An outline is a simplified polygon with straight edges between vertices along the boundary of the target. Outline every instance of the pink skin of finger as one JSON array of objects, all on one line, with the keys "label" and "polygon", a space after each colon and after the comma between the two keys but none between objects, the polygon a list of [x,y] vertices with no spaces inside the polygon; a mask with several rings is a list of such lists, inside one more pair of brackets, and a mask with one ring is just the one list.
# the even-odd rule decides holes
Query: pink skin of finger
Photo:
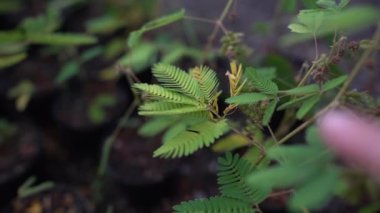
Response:
[{"label": "pink skin of finger", "polygon": [[334,110],[325,114],[318,122],[319,129],[322,139],[332,151],[343,158],[347,162],[352,164],[358,168],[363,170],[377,180],[380,180],[380,124],[372,119],[364,117],[347,110]]}]

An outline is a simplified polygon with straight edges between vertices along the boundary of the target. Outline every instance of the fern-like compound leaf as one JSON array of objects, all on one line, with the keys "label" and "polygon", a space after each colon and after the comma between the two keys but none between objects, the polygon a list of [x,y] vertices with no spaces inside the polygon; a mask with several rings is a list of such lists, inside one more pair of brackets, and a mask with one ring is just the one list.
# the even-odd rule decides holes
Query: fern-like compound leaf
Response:
[{"label": "fern-like compound leaf", "polygon": [[166,88],[172,89],[176,91],[178,91],[199,100],[201,96],[201,94],[199,86],[196,80],[190,75],[184,71],[174,66],[160,63],[154,66],[153,70],[153,74],[162,85]]},{"label": "fern-like compound leaf", "polygon": [[203,67],[197,67],[193,69],[190,71],[190,75],[198,82],[201,92],[206,101],[209,102],[214,98],[217,94],[219,83],[215,72],[211,69],[205,66],[201,66]]},{"label": "fern-like compound leaf", "polygon": [[178,157],[187,156],[204,147],[210,146],[215,140],[228,131],[229,127],[226,120],[222,120],[217,122],[205,121],[192,125],[184,131],[178,134],[167,141],[159,148],[154,152],[154,157],[174,158]]},{"label": "fern-like compound leaf", "polygon": [[204,111],[208,110],[204,107],[185,104],[172,103],[168,102],[158,101],[154,101],[156,102],[147,102],[140,106],[139,109],[139,114],[142,115],[168,115],[183,114],[193,112]]},{"label": "fern-like compound leaf", "polygon": [[263,188],[256,187],[251,185],[246,182],[247,176],[252,173],[255,169],[251,163],[244,159],[240,158],[238,154],[234,155],[228,152],[225,156],[218,159],[218,180],[219,188],[223,196],[241,200],[245,202],[252,203],[259,203],[267,197],[270,191]]},{"label": "fern-like compound leaf", "polygon": [[199,105],[198,101],[187,96],[170,90],[165,88],[158,85],[151,85],[144,83],[137,83],[133,85],[133,87],[148,94],[150,98],[158,100],[163,100],[167,102],[177,103],[182,104]]},{"label": "fern-like compound leaf", "polygon": [[254,211],[250,205],[250,204],[234,199],[228,198],[221,196],[216,196],[206,199],[200,199],[188,201],[175,206],[173,208],[176,213],[193,213],[197,212],[202,213],[228,213],[226,212],[233,213],[253,213]]}]

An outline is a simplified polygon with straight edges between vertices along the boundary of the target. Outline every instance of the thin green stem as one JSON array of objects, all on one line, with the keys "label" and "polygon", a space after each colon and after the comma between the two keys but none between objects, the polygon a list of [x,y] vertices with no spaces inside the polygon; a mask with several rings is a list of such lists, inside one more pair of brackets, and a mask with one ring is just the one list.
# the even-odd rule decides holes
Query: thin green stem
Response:
[{"label": "thin green stem", "polygon": [[118,135],[125,125],[130,116],[138,105],[139,105],[139,101],[136,98],[128,108],[121,119],[119,121],[116,127],[112,133],[106,140],[103,147],[102,152],[100,163],[98,170],[98,176],[103,177],[106,173],[109,157],[113,143]]}]

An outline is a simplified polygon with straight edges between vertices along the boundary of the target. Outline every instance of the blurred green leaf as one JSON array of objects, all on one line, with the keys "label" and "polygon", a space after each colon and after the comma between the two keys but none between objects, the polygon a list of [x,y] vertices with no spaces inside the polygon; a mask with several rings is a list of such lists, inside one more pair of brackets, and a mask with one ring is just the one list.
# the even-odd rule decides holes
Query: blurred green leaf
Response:
[{"label": "blurred green leaf", "polygon": [[323,86],[323,90],[326,91],[333,89],[339,86],[344,83],[348,76],[346,75],[342,76],[341,76],[330,80],[326,82]]},{"label": "blurred green leaf", "polygon": [[152,137],[158,135],[175,122],[175,118],[174,120],[173,118],[168,116],[166,117],[161,116],[159,117],[153,118],[148,121],[141,126],[138,131],[139,135],[141,135],[145,137]]},{"label": "blurred green leaf", "polygon": [[4,56],[0,56],[0,69],[8,67],[16,64],[20,62],[26,58],[27,56],[27,54],[25,53],[19,53],[17,54]]},{"label": "blurred green leaf", "polygon": [[328,9],[338,9],[338,5],[337,5],[335,0],[317,0],[316,4],[321,7]]},{"label": "blurred green leaf", "polygon": [[293,107],[300,105],[304,102],[304,100],[312,96],[310,95],[305,95],[305,96],[294,98],[293,98],[286,102],[280,105],[277,109],[279,112],[279,110],[283,110],[288,108]]},{"label": "blurred green leaf", "polygon": [[328,202],[330,198],[332,198],[334,191],[340,180],[339,177],[339,170],[332,169],[324,172],[320,174],[303,186],[299,188],[295,191],[294,196],[290,200],[290,207],[293,209],[298,209],[302,208],[315,209],[319,208]]},{"label": "blurred green leaf", "polygon": [[84,45],[93,44],[97,42],[97,38],[95,37],[83,34],[67,33],[57,33],[49,34],[33,33],[29,33],[31,34],[27,34],[26,39],[28,41],[35,44],[59,45]]},{"label": "blurred green leaf", "polygon": [[16,103],[16,109],[19,111],[24,111],[28,105],[33,93],[34,93],[35,89],[34,83],[29,80],[22,80],[19,82],[8,91],[7,96],[10,98],[15,99]]},{"label": "blurred green leaf", "polygon": [[138,73],[149,67],[155,60],[156,55],[157,53],[157,49],[155,45],[151,43],[149,43],[145,42],[135,46],[125,55],[121,57],[118,61],[118,63],[122,65],[131,67],[132,68],[134,72]]},{"label": "blurred green leaf", "polygon": [[312,84],[308,85],[299,87],[295,87],[295,88],[284,91],[284,93],[288,94],[289,95],[301,95],[315,93],[319,92],[320,90],[319,86],[316,84]]},{"label": "blurred green leaf", "polygon": [[116,98],[114,96],[107,94],[100,94],[102,95],[98,95],[92,102],[90,106],[88,111],[88,115],[90,119],[93,123],[98,124],[102,122],[106,119],[107,114],[106,113],[106,108],[114,106],[117,102]]},{"label": "blurred green leaf", "polygon": [[61,84],[68,80],[69,79],[75,76],[79,73],[79,64],[75,61],[69,61],[71,62],[67,62],[62,68],[56,77],[55,80],[56,83]]},{"label": "blurred green leaf", "polygon": [[273,114],[275,111],[276,105],[277,107],[278,100],[275,99],[271,101],[267,107],[264,112],[262,123],[264,126],[268,126]]},{"label": "blurred green leaf", "polygon": [[246,104],[253,104],[258,102],[261,101],[269,99],[270,98],[266,95],[261,93],[243,93],[239,95],[232,97],[226,99],[226,103],[233,104],[243,105]]},{"label": "blurred green leaf", "polygon": [[95,46],[95,47],[88,49],[81,54],[81,58],[83,63],[92,59],[102,54],[104,50],[105,49],[101,46]]},{"label": "blurred green leaf", "polygon": [[118,29],[126,25],[125,20],[121,19],[120,17],[116,17],[112,15],[103,15],[105,16],[95,18],[90,20],[86,22],[86,30],[91,33],[97,34],[97,33],[101,34],[105,34],[113,32]]},{"label": "blurred green leaf", "polygon": [[156,29],[161,27],[172,23],[182,19],[185,15],[185,11],[186,10],[182,9],[181,10],[164,16],[148,22],[145,24],[138,30],[131,32],[128,38],[128,47],[132,47],[137,44],[140,38],[143,34],[144,33],[151,30]]},{"label": "blurred green leaf", "polygon": [[318,94],[319,95],[312,96],[304,101],[304,102],[298,110],[296,114],[296,117],[299,119],[301,119],[317,104],[320,99],[320,95]]}]

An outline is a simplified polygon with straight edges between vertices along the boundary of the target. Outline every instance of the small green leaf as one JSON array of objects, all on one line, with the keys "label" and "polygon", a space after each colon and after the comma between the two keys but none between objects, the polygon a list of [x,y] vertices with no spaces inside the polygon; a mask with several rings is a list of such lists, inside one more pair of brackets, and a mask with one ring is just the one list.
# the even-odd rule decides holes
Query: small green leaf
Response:
[{"label": "small green leaf", "polygon": [[270,98],[266,95],[261,93],[242,93],[241,95],[228,98],[227,100],[226,98],[226,102],[230,104],[236,104],[241,105],[248,104],[252,104],[256,103],[260,101],[269,99]]},{"label": "small green leaf", "polygon": [[339,7],[341,9],[342,9],[347,6],[350,2],[352,0],[340,0]]},{"label": "small green leaf", "polygon": [[275,67],[259,67],[261,68],[256,68],[257,75],[261,78],[270,80],[274,80],[277,76],[277,71]]},{"label": "small green leaf", "polygon": [[318,130],[316,126],[310,126],[306,131],[306,139],[307,143],[313,146],[320,147],[322,145],[320,137],[318,133]]},{"label": "small green leaf", "polygon": [[92,19],[86,22],[86,30],[92,34],[96,33],[103,34],[110,33],[118,29],[127,23],[126,22],[126,21],[117,17],[113,15],[109,14],[110,15],[106,15],[96,18]]},{"label": "small green leaf", "polygon": [[128,46],[131,47],[137,44],[140,38],[143,34],[144,33],[151,30],[156,29],[180,20],[185,16],[185,11],[186,10],[182,9],[181,10],[162,17],[156,19],[148,22],[141,27],[140,29],[132,32],[131,33],[128,38]]},{"label": "small green leaf", "polygon": [[19,54],[15,54],[6,56],[1,56],[0,59],[0,68],[5,68],[16,64],[20,62],[26,58],[27,56],[27,54],[25,53],[17,53]]},{"label": "small green leaf", "polygon": [[301,86],[303,87],[298,87],[284,91],[284,93],[288,94],[289,95],[303,95],[312,93],[316,93],[320,91],[319,86],[316,84],[309,84],[311,85]]},{"label": "small green leaf", "polygon": [[23,39],[25,38],[23,33],[19,31],[0,31],[0,43],[18,42],[25,40]]},{"label": "small green leaf", "polygon": [[307,95],[297,98],[292,99],[289,101],[284,103],[277,108],[278,111],[293,107],[300,105],[304,102],[304,100],[312,96],[313,95]]},{"label": "small green leaf", "polygon": [[92,36],[82,34],[66,33],[55,33],[51,34],[35,33],[28,33],[26,40],[30,42],[36,44],[57,45],[83,45],[92,44],[97,42],[97,38],[96,38]]},{"label": "small green leaf", "polygon": [[319,154],[315,152],[315,149],[313,149],[307,146],[303,145],[293,145],[291,146],[277,146],[272,148],[268,150],[268,155],[271,159],[275,159],[283,164],[298,165],[303,162],[306,160],[304,159],[309,159],[313,156]]},{"label": "small green leaf", "polygon": [[268,126],[274,112],[278,102],[278,100],[274,99],[276,100],[272,100],[264,112],[262,124],[265,126]]},{"label": "small green leaf", "polygon": [[105,49],[101,46],[97,46],[92,48],[91,48],[82,53],[81,56],[82,62],[85,62],[90,60],[102,54],[104,50]]},{"label": "small green leaf", "polygon": [[315,209],[322,206],[328,202],[333,195],[335,189],[338,184],[339,180],[339,170],[335,169],[330,169],[330,170],[322,172],[320,175],[313,179],[303,186],[301,188],[297,189],[294,195],[291,199],[289,204],[292,209],[306,208],[311,209]]},{"label": "small green leaf", "polygon": [[146,137],[151,137],[155,136],[163,131],[171,125],[172,125],[175,120],[171,117],[167,116],[167,117],[162,116],[154,118],[153,118],[148,121],[141,126],[138,131],[138,134],[143,136]]},{"label": "small green leaf", "polygon": [[212,150],[215,152],[222,153],[229,151],[232,151],[238,148],[245,147],[249,145],[249,139],[246,137],[239,134],[232,134],[219,140],[212,146]]},{"label": "small green leaf", "polygon": [[107,114],[106,109],[107,107],[111,107],[115,105],[116,103],[116,99],[114,96],[107,94],[101,94],[94,99],[91,104],[88,111],[88,115],[90,119],[93,123],[98,124],[102,122],[106,119]]},{"label": "small green leaf", "polygon": [[127,54],[121,57],[118,61],[119,64],[126,66],[133,68],[132,69],[135,73],[139,73],[150,66],[155,60],[157,51],[157,47],[154,44],[145,42],[134,46]]},{"label": "small green leaf", "polygon": [[320,96],[319,95],[315,95],[305,100],[305,101],[301,106],[298,111],[297,110],[296,116],[298,119],[302,119],[318,102],[320,98]]},{"label": "small green leaf", "polygon": [[138,31],[134,31],[129,34],[127,44],[129,48],[130,46],[130,48],[138,44],[139,41],[141,36],[142,36],[144,32],[140,30],[136,30]]},{"label": "small green leaf", "polygon": [[297,185],[302,183],[317,172],[314,167],[305,166],[303,167],[297,167],[286,165],[282,166],[276,166],[266,169],[259,171],[254,172],[249,176],[247,180],[249,184],[256,185],[258,184],[263,187],[274,188],[281,188],[288,187],[291,185]]},{"label": "small green leaf", "polygon": [[295,24],[292,24],[288,25],[288,28],[292,31],[290,32],[301,33],[312,33],[312,31],[311,31],[305,26],[301,24],[293,23]]},{"label": "small green leaf", "polygon": [[343,75],[345,76],[341,76],[330,80],[326,82],[323,86],[323,90],[326,91],[333,89],[344,83],[347,78],[347,75]]},{"label": "small green leaf", "polygon": [[337,5],[335,1],[336,0],[319,0],[316,2],[318,6],[328,9],[337,9],[338,6]]},{"label": "small green leaf", "polygon": [[61,84],[68,80],[69,79],[75,76],[79,73],[79,64],[75,61],[71,61],[67,63],[62,67],[62,68],[55,79],[55,82],[59,84]]}]

